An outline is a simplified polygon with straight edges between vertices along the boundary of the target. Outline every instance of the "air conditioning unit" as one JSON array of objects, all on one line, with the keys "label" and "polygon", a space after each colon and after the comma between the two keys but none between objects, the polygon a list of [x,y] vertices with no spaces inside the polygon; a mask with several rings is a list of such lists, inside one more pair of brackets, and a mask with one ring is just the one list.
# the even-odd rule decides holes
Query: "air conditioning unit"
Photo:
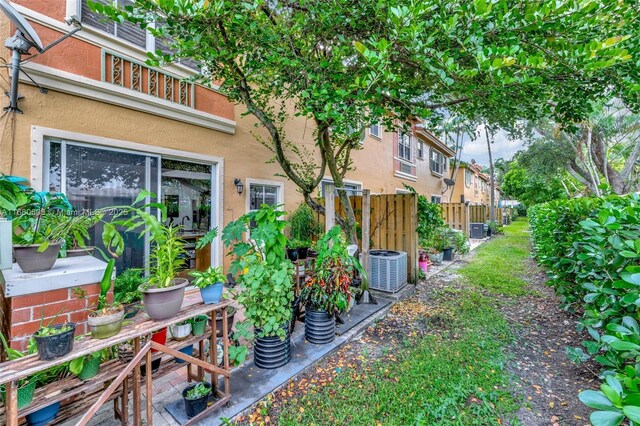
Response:
[{"label": "air conditioning unit", "polygon": [[473,239],[481,239],[485,238],[485,232],[484,228],[485,224],[483,223],[471,223],[470,226],[470,238]]},{"label": "air conditioning unit", "polygon": [[368,272],[369,286],[372,289],[379,290],[385,292],[394,293],[402,289],[407,283],[407,253],[398,251],[386,250],[371,250],[369,253],[369,268]]}]

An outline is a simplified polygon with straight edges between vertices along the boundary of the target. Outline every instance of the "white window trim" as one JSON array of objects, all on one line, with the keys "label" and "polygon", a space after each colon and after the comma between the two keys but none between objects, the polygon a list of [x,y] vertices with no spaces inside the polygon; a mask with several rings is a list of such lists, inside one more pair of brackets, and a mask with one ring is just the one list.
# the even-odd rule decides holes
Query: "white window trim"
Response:
[{"label": "white window trim", "polygon": [[[473,175],[467,168],[463,169],[465,174],[464,177],[464,181],[465,187],[470,188],[473,186]],[[471,177],[469,184],[467,184],[466,179],[467,174],[468,172]]]},{"label": "white window trim", "polygon": [[403,194],[401,195],[411,194],[412,192],[406,189],[402,188],[396,188],[395,190],[395,194]]},{"label": "white window trim", "polygon": [[[374,138],[378,140],[382,140],[382,135],[383,133],[382,126],[381,124],[377,124],[375,125],[370,125],[369,128],[369,135]],[[374,134],[371,130],[373,126],[377,126],[379,128],[380,134],[378,135]]]},{"label": "white window trim", "polygon": [[404,173],[399,171],[395,171],[394,176],[399,178],[411,181],[417,181],[417,176]]},{"label": "white window trim", "polygon": [[[425,160],[425,156],[424,156],[426,144],[422,140],[418,138],[417,140],[416,147],[416,154],[417,158],[421,160]],[[422,149],[419,148],[422,147]]]},{"label": "white window trim", "polygon": [[[349,179],[343,179],[343,183],[346,184],[357,186],[359,187],[359,190],[362,190],[364,186],[362,181],[353,180]],[[331,184],[335,187],[333,179],[329,176],[324,176],[321,181],[319,187],[320,185],[320,195],[324,195],[322,193],[322,184],[325,183]]]},{"label": "white window trim", "polygon": [[267,180],[251,178],[245,178],[245,212],[247,213],[251,211],[250,206],[250,185],[254,184],[257,185],[261,185],[274,186],[278,187],[277,204],[279,205],[278,210],[284,211],[284,183],[279,181]]},{"label": "white window trim", "polygon": [[[398,154],[397,159],[408,164],[414,164],[413,161],[413,148],[412,144],[413,136],[411,133],[403,133],[399,131],[398,134]],[[400,156],[400,152],[401,142],[403,138],[403,136],[407,136],[408,146],[409,150],[409,154],[411,158],[407,159],[403,158]]]},{"label": "white window trim", "polygon": [[[31,133],[31,169],[30,184],[36,191],[42,191],[43,187],[45,168],[44,162],[45,158],[44,145],[47,138],[67,140],[112,149],[121,149],[180,160],[199,162],[212,165],[212,175],[214,183],[211,196],[212,203],[218,203],[217,208],[212,210],[211,219],[211,227],[217,227],[221,231],[223,227],[224,175],[224,158],[144,144],[61,130],[38,126],[32,126]],[[221,237],[221,232],[212,243],[211,266],[222,266],[222,257],[223,249]]]}]

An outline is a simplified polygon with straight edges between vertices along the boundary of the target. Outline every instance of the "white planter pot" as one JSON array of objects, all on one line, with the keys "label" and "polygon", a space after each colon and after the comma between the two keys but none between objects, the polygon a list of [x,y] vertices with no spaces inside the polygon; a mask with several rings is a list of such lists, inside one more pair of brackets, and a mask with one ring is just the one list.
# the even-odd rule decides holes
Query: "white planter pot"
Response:
[{"label": "white planter pot", "polygon": [[187,338],[191,333],[192,328],[190,323],[185,323],[187,324],[179,325],[171,325],[170,328],[171,334],[174,339],[179,340],[183,340]]}]

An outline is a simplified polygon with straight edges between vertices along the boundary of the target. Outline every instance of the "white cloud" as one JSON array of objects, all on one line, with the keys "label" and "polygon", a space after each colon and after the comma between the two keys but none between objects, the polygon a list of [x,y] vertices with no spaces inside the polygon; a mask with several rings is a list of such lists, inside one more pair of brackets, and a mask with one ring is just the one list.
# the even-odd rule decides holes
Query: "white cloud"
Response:
[{"label": "white cloud", "polygon": [[[482,165],[488,166],[489,161],[486,138],[485,137],[484,127],[480,126],[477,130],[479,137],[474,140],[466,140],[463,146],[461,157],[462,160],[468,162],[473,159],[478,163]],[[492,156],[494,161],[500,158],[507,160],[512,159],[515,153],[524,148],[524,142],[520,140],[511,140],[505,131],[500,130],[493,137],[494,142],[491,146]]]}]

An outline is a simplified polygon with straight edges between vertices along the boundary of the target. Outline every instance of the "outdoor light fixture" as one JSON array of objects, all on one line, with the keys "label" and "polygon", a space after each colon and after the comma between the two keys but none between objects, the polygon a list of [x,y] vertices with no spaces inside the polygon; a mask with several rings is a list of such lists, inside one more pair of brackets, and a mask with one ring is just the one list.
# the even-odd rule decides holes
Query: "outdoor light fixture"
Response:
[{"label": "outdoor light fixture", "polygon": [[242,179],[236,178],[234,181],[238,194],[240,195],[242,194],[244,190],[244,186],[241,180]]}]

